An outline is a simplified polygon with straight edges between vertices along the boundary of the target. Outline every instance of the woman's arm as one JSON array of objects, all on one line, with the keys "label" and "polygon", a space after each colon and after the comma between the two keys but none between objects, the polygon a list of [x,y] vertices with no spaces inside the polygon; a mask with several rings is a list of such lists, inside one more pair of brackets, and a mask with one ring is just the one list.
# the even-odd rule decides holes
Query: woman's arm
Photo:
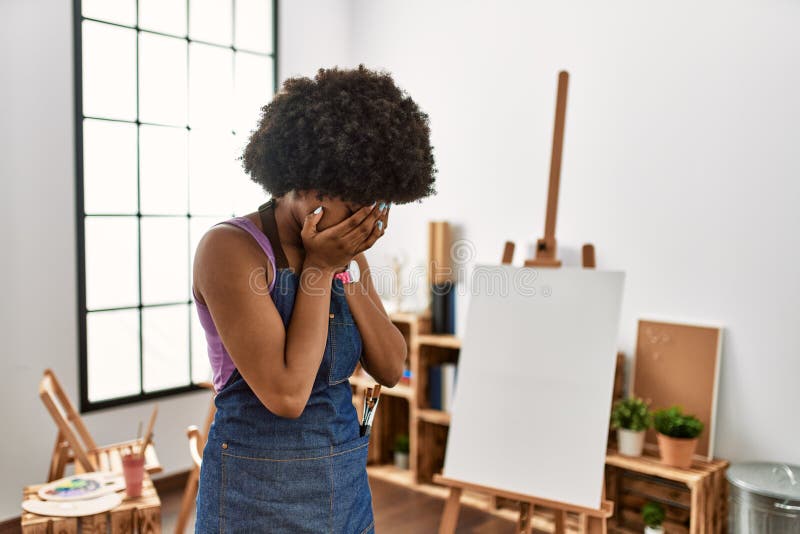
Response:
[{"label": "woman's arm", "polygon": [[407,353],[407,347],[403,335],[391,321],[372,283],[368,263],[363,253],[355,257],[361,273],[359,282],[344,285],[348,304],[356,322],[363,342],[363,351],[362,366],[377,382],[388,387],[396,385],[402,376]]},{"label": "woman's arm", "polygon": [[370,234],[378,214],[370,214],[371,208],[363,208],[353,216],[333,227],[317,232],[316,225],[322,215],[321,210],[306,217],[302,232],[305,256],[290,323],[286,330],[279,313],[266,289],[275,275],[256,242],[242,230],[222,224],[207,232],[198,245],[194,266],[194,287],[208,308],[223,343],[236,367],[262,404],[277,415],[294,419],[301,415],[309,399],[314,381],[323,357],[327,340],[332,279],[334,272],[372,244],[376,238]]},{"label": "woman's arm", "polygon": [[285,329],[280,315],[266,289],[274,276],[270,265],[265,266],[264,254],[251,237],[240,230],[223,224],[209,231],[199,243],[195,259],[194,284],[209,310],[222,341],[238,371],[265,407],[278,416],[293,418],[300,417],[310,395],[314,380],[325,351],[333,270],[306,262],[301,273],[301,286],[304,290],[298,290],[290,326]]}]

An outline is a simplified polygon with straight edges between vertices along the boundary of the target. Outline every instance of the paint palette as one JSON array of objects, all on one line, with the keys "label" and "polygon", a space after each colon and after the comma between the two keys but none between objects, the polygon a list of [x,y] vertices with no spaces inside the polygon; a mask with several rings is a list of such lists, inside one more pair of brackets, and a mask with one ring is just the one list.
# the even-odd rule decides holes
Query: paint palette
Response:
[{"label": "paint palette", "polygon": [[94,515],[114,509],[121,504],[123,500],[121,495],[115,493],[111,493],[99,497],[86,500],[78,500],[70,502],[39,501],[34,499],[23,501],[22,508],[26,511],[38,515],[62,517],[78,517]]},{"label": "paint palette", "polygon": [[53,501],[74,501],[92,499],[112,493],[125,488],[124,480],[121,476],[110,473],[94,472],[67,477],[45,485],[37,493],[42,500]]}]

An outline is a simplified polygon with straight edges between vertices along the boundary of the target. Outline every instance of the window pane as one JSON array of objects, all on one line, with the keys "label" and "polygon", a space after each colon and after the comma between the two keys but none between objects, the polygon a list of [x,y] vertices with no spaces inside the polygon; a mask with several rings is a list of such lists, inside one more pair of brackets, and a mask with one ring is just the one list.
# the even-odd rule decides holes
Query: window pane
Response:
[{"label": "window pane", "polygon": [[182,39],[144,33],[140,33],[139,67],[140,109],[140,121],[176,125],[186,125],[187,92],[187,42]]},{"label": "window pane", "polygon": [[261,108],[270,102],[274,93],[273,64],[270,58],[247,53],[236,53],[235,62],[235,102],[236,106],[235,127],[236,133],[247,134],[256,129],[261,116]]},{"label": "window pane", "polygon": [[204,131],[193,129],[190,133],[190,161],[189,165],[190,187],[190,212],[194,215],[231,215],[231,170],[232,166],[231,149],[233,135],[224,131]]},{"label": "window pane", "polygon": [[138,260],[137,221],[135,217],[85,217],[85,236],[86,295],[87,309],[93,309],[132,306],[138,305]]},{"label": "window pane", "polygon": [[188,301],[188,230],[186,218],[160,217],[146,217],[141,220],[142,280],[142,304],[154,304],[184,301]]},{"label": "window pane", "polygon": [[205,41],[230,46],[232,42],[232,0],[190,0],[190,24],[189,31],[191,39]]},{"label": "window pane", "polygon": [[186,0],[139,0],[139,25],[141,28],[182,36],[186,35],[187,14],[186,13]]},{"label": "window pane", "polygon": [[268,0],[236,0],[236,6],[235,47],[244,49],[267,53],[272,52],[272,2]]},{"label": "window pane", "polygon": [[192,335],[192,381],[195,383],[212,380],[212,374],[208,356],[206,338],[198,317],[196,307],[192,304],[191,311],[192,317],[191,321]]},{"label": "window pane", "polygon": [[136,170],[137,166],[136,151],[136,128],[135,124],[88,119],[84,119],[83,124],[84,203],[84,212],[89,213],[122,214],[135,214],[137,210]]},{"label": "window pane", "polygon": [[141,212],[145,214],[186,214],[188,209],[188,147],[187,130],[182,128],[142,125],[140,131],[140,155],[141,167],[140,172]]},{"label": "window pane", "polygon": [[243,135],[236,135],[234,138],[234,152],[231,159],[235,162],[232,169],[233,178],[231,182],[232,206],[232,211],[237,215],[242,215],[258,210],[256,209],[269,198],[262,187],[251,180],[249,175],[244,170],[241,165],[241,161],[234,159],[240,157],[249,138]]},{"label": "window pane", "polygon": [[208,128],[214,128],[231,130],[233,126],[232,115],[233,83],[233,59],[231,50],[214,46],[192,43],[190,47],[190,123],[193,128],[200,126]]},{"label": "window pane", "polygon": [[136,120],[136,35],[134,30],[117,27],[90,21],[82,21],[82,91],[84,115],[125,120]]},{"label": "window pane", "polygon": [[136,13],[135,0],[82,0],[81,5],[82,16],[133,26],[136,24]]},{"label": "window pane", "polygon": [[189,305],[183,305],[146,308],[142,309],[143,349],[143,385],[145,392],[153,391],[186,385],[190,383],[189,368],[189,348],[188,343]]},{"label": "window pane", "polygon": [[137,394],[140,392],[139,342],[139,322],[138,309],[88,313],[87,318],[87,342],[88,394],[90,402]]}]

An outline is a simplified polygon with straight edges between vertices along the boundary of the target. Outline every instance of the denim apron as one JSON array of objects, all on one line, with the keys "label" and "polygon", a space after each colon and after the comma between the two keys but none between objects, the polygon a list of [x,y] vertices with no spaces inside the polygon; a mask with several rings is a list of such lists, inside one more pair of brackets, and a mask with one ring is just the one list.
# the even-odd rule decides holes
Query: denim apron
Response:
[{"label": "denim apron", "polygon": [[[246,533],[267,532],[299,534],[306,533],[374,534],[372,499],[366,469],[369,436],[360,436],[358,419],[348,379],[361,357],[362,341],[346,301],[341,280],[335,279],[332,286],[327,342],[307,405],[298,419],[276,416],[260,402],[236,369],[214,399],[217,410],[203,454],[197,503],[196,533]],[[275,283],[270,293],[284,324],[288,329],[300,277],[279,262],[275,271]],[[272,243],[278,242],[264,228]],[[278,246],[275,253],[283,256]]]}]

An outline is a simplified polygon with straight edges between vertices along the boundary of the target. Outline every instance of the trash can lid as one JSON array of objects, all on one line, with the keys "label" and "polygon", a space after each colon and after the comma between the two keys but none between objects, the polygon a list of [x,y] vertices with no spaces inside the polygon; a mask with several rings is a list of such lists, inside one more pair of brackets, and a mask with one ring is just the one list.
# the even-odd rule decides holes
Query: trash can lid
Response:
[{"label": "trash can lid", "polygon": [[800,467],[786,464],[770,463],[742,463],[731,465],[727,472],[728,481],[740,488],[757,494],[784,500],[795,500],[800,501]]}]

